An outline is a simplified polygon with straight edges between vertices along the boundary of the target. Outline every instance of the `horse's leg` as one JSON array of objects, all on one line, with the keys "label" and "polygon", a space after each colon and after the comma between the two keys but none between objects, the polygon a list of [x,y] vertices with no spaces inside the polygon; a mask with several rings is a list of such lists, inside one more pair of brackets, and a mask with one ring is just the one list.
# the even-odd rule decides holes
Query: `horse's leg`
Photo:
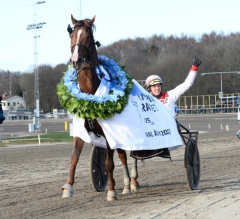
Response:
[{"label": "horse's leg", "polygon": [[137,159],[133,158],[133,165],[131,171],[131,192],[133,193],[137,193],[139,188],[139,184],[137,180],[138,176],[137,163]]},{"label": "horse's leg", "polygon": [[70,165],[70,169],[66,183],[62,188],[63,194],[62,196],[63,198],[68,197],[72,197],[73,195],[73,187],[75,176],[75,172],[76,168],[80,155],[81,152],[83,147],[84,141],[81,139],[77,137],[74,137],[74,143],[72,152],[71,157]]},{"label": "horse's leg", "polygon": [[108,186],[107,201],[117,200],[117,194],[115,190],[115,181],[113,177],[113,171],[115,166],[114,165],[113,157],[114,153],[114,150],[111,149],[108,143],[107,144],[107,154],[105,163],[105,167],[108,174]]},{"label": "horse's leg", "polygon": [[118,155],[122,163],[123,168],[124,182],[124,188],[122,193],[123,195],[132,193],[130,191],[130,178],[127,162],[127,156],[125,150],[119,149],[117,149],[118,153]]}]

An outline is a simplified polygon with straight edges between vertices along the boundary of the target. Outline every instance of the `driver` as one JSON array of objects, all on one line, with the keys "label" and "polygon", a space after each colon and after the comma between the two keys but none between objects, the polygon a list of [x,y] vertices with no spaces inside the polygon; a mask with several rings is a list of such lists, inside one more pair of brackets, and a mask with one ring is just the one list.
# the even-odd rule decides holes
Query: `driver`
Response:
[{"label": "driver", "polygon": [[198,68],[202,62],[199,58],[195,56],[195,59],[188,75],[184,82],[173,89],[172,90],[163,92],[162,89],[163,80],[157,75],[152,75],[147,78],[145,84],[146,89],[155,97],[161,101],[172,113],[175,118],[175,103],[182,94],[184,93],[192,86],[196,76]]}]

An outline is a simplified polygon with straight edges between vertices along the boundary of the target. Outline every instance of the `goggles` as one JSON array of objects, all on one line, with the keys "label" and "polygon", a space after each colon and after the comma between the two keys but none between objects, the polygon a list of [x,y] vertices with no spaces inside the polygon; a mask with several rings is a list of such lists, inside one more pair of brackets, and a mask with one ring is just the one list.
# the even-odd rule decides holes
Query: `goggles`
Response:
[{"label": "goggles", "polygon": [[149,83],[149,87],[150,86],[160,83],[161,85],[162,83],[159,79],[155,79],[153,80]]}]

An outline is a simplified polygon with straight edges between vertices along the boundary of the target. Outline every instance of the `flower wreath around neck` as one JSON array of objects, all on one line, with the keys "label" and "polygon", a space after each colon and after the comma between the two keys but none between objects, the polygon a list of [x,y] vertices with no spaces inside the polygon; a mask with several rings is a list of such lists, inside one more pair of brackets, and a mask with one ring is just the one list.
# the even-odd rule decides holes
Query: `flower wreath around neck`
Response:
[{"label": "flower wreath around neck", "polygon": [[[70,66],[68,68],[57,87],[57,92],[61,105],[68,110],[71,114],[75,114],[77,117],[82,118],[89,120],[102,120],[110,118],[116,113],[120,114],[128,103],[128,98],[132,88],[133,84],[132,80],[115,61],[105,56],[99,56],[98,57],[100,65],[110,74],[111,80],[109,81],[110,85],[110,89],[109,94],[100,96],[96,96],[91,94],[82,93],[78,86],[77,75],[76,70]],[[96,73],[99,77],[104,75],[104,74],[99,67],[96,67]]]}]

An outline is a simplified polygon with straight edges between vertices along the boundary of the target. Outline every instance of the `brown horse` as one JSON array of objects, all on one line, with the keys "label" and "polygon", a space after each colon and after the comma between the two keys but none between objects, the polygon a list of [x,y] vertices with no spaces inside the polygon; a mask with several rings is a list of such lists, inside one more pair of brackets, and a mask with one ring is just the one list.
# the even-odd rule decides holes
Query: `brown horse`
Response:
[{"label": "brown horse", "polygon": [[[71,54],[72,52],[71,61],[73,66],[77,71],[79,86],[82,92],[89,94],[95,94],[100,84],[100,80],[97,75],[95,69],[99,64],[96,48],[96,43],[98,46],[98,42],[95,42],[93,34],[93,30],[94,26],[95,16],[91,19],[77,20],[71,14],[71,18],[74,28],[68,27],[68,30],[70,34],[71,42]],[[62,187],[63,193],[63,197],[71,197],[73,194],[73,188],[76,166],[78,162],[82,149],[83,149],[84,141],[78,137],[74,137],[74,143],[71,157],[70,168],[66,184]],[[113,177],[114,163],[113,159],[114,151],[110,147],[106,139],[106,144],[107,148],[105,165],[108,176],[108,187],[107,200],[110,201],[116,199],[115,182]],[[130,194],[130,178],[128,169],[127,164],[127,159],[126,152],[121,149],[117,149],[118,155],[121,161],[123,166],[124,180],[124,185],[123,194]],[[100,135],[106,138],[102,129],[98,122],[95,120],[90,124],[93,124],[96,134]],[[138,185],[136,171],[134,171],[131,174],[132,179],[131,186],[133,192],[135,192]],[[89,123],[86,119],[85,121],[85,127],[87,131],[91,131]],[[133,162],[136,164],[136,161]]]}]

